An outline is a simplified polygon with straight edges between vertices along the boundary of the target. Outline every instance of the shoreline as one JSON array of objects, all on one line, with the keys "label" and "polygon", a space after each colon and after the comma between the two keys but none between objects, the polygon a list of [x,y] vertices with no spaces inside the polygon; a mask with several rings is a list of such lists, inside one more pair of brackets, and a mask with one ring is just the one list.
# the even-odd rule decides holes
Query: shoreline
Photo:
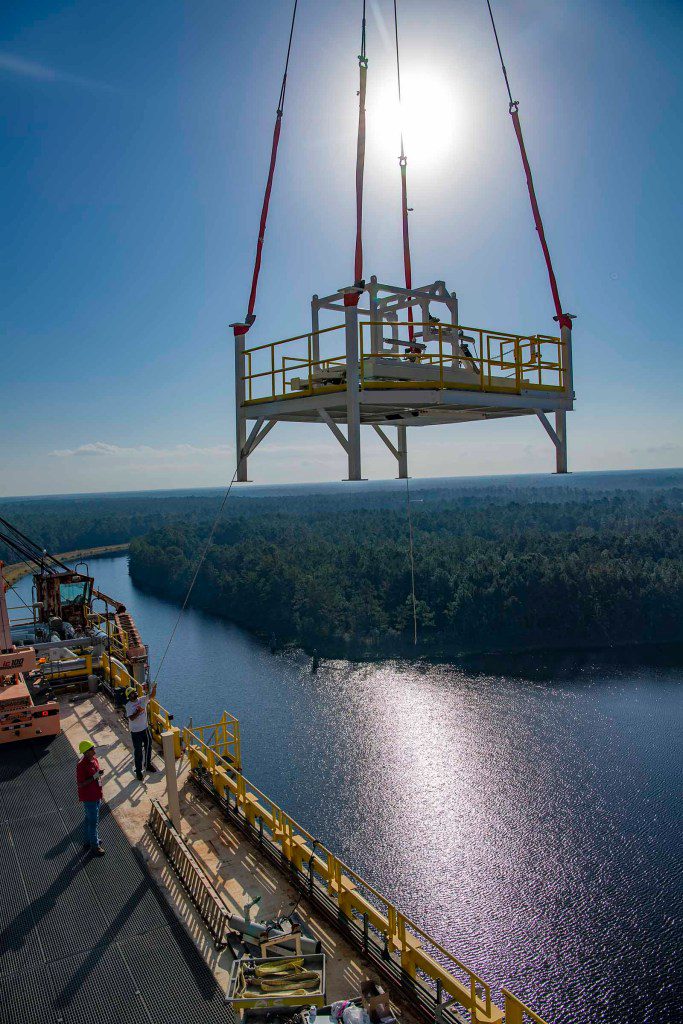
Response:
[{"label": "shoreline", "polygon": [[[95,558],[113,554],[122,554],[130,548],[130,541],[125,543],[105,546],[85,548],[56,554],[55,557],[62,561],[72,561],[76,559]],[[32,568],[23,562],[5,565],[3,573],[6,582],[11,586],[27,575],[32,573]]]},{"label": "shoreline", "polygon": [[[272,654],[301,652],[306,657],[329,661],[343,660],[356,664],[369,664],[390,660],[434,665],[451,663],[475,673],[495,674],[503,669],[498,663],[505,658],[517,664],[505,663],[504,672],[514,674],[517,667],[526,677],[546,668],[546,662],[554,662],[554,668],[562,667],[571,673],[578,663],[591,658],[614,665],[683,666],[683,641],[602,645],[598,644],[551,645],[502,649],[463,650],[442,645],[418,643],[417,649],[411,643],[394,640],[389,647],[360,648],[341,644],[327,651],[313,643],[304,646],[300,641],[278,638],[276,646],[272,648],[268,635],[249,629],[239,621],[198,604],[189,603],[188,607],[194,611],[214,617],[220,621],[242,630],[255,641],[271,649]],[[131,574],[132,583],[142,592],[165,601],[176,608],[181,604],[163,591]]]}]

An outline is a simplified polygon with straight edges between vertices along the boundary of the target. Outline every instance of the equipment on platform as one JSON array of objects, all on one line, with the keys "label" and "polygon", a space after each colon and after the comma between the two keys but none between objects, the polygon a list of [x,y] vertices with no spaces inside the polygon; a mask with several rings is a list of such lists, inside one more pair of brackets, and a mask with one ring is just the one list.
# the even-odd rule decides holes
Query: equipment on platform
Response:
[{"label": "equipment on platform", "polygon": [[41,684],[40,662],[33,647],[19,647],[13,644],[6,598],[6,585],[2,571],[4,563],[0,562],[0,744],[26,739],[57,735],[61,730],[59,706],[54,700],[35,705],[27,682]]},{"label": "equipment on platform", "polygon": [[[370,426],[396,460],[399,478],[408,478],[407,428],[533,415],[538,418],[556,448],[556,472],[567,473],[566,412],[573,410],[572,317],[563,310],[539,209],[518,113],[519,103],[512,99],[506,69],[502,64],[535,224],[547,268],[560,337],[463,327],[459,319],[457,294],[440,281],[414,288],[408,219],[407,154],[401,129],[399,157],[403,245],[404,285],[383,284],[373,275],[367,284],[363,268],[363,189],[366,141],[365,99],[372,96],[366,42],[366,0],[362,4],[355,184],[356,212],[353,282],[324,297],[313,296],[311,331],[296,337],[248,347],[245,340],[255,321],[256,296],[279,141],[297,3],[294,3],[247,311],[244,322],[234,323],[237,481],[248,481],[248,460],[277,422],[324,423],[331,431],[348,458],[348,480],[362,480],[361,426]],[[402,98],[397,4],[394,0],[394,28],[398,102]],[[320,312],[338,313],[337,324],[320,328]],[[490,4],[487,0],[498,51],[502,55]],[[385,431],[396,427],[395,443]],[[445,320],[434,315],[445,307]]]},{"label": "equipment on platform", "polygon": [[232,964],[226,1000],[236,1008],[263,1007],[271,1008],[309,1005],[319,1007],[325,1006],[325,954],[319,953],[293,957],[281,957],[265,958],[243,957]]},{"label": "equipment on platform", "polygon": [[260,905],[261,898],[259,894],[243,908],[243,917],[232,915],[229,919],[229,925],[244,948],[250,947],[250,951],[259,951],[262,957],[284,954],[294,952],[308,954],[321,952],[321,943],[308,933],[301,918],[297,912],[301,897],[290,904],[289,910],[284,914],[282,906],[273,919],[262,921],[252,920],[252,910]]}]

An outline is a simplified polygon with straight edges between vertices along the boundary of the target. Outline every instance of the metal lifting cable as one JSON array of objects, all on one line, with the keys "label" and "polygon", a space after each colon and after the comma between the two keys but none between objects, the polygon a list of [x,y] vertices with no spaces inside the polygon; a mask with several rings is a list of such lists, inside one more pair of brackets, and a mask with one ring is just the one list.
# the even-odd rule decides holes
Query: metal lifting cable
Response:
[{"label": "metal lifting cable", "polygon": [[364,169],[366,132],[366,114],[365,109],[368,61],[366,55],[366,2],[363,0],[361,43],[361,52],[358,56],[359,66],[359,104],[356,169],[356,233],[354,267],[354,284],[359,291],[346,293],[344,297],[344,304],[348,306],[357,306],[363,286],[363,257],[362,234],[363,200]]},{"label": "metal lifting cable", "polygon": [[199,559],[181,607],[166,645],[153,681],[155,686],[169,650],[171,646],[195,584],[212,542],[216,528],[236,479],[243,456],[239,457],[233,476],[224,495],[219,509],[214,519],[207,541]]},{"label": "metal lifting cable", "polygon": [[[412,274],[408,217],[407,182],[407,158],[405,154],[402,118],[402,105],[397,8],[397,0],[394,0],[394,20],[398,97],[400,121],[400,142],[401,150],[399,160],[401,177],[403,249],[405,282],[405,287],[409,292],[412,287]],[[414,335],[412,306],[409,306],[407,312],[409,341],[413,341]]]},{"label": "metal lifting cable", "polygon": [[409,532],[409,555],[411,575],[411,585],[412,605],[414,633],[414,645],[417,645],[417,615],[415,585],[414,552],[414,540],[411,510],[410,485],[408,476],[406,479],[406,507]]},{"label": "metal lifting cable", "polygon": [[298,0],[294,0],[284,71],[281,86],[272,141],[269,169],[262,207],[248,308],[244,323],[236,323],[232,325],[235,337],[246,334],[255,320],[254,313],[261,261],[270,200],[277,157],[286,90],[287,78]]},{"label": "metal lifting cable", "polygon": [[572,324],[572,318],[563,312],[548,245],[546,239],[539,207],[534,188],[532,173],[527,155],[518,110],[520,102],[513,99],[507,72],[504,62],[490,0],[486,0],[498,52],[509,98],[509,109],[519,146],[526,179],[535,225],[539,238],[546,264],[552,296],[556,311],[554,319],[558,321],[560,327],[565,327],[571,330]]}]

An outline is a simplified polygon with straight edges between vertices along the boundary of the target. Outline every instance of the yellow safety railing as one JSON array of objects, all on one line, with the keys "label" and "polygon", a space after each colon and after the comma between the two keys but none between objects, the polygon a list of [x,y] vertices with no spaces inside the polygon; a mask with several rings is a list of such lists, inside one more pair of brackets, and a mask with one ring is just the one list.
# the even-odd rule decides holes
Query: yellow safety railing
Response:
[{"label": "yellow safety railing", "polygon": [[[244,350],[245,372],[243,377],[246,403],[255,403],[288,397],[299,397],[335,389],[334,385],[320,383],[320,373],[334,374],[334,366],[345,366],[345,355],[336,355],[325,358],[314,358],[315,346],[320,344],[320,339],[329,334],[344,330],[344,324],[249,348]],[[296,351],[283,352],[283,346],[293,345]],[[344,390],[345,382],[336,385],[336,390]]]},{"label": "yellow safety railing", "polygon": [[[179,728],[173,725],[173,716],[154,698],[149,701],[148,708],[148,721],[153,740],[161,747],[161,733],[170,729],[173,733],[175,757],[179,759],[182,755],[181,734]],[[139,695],[143,695],[144,691],[142,686],[113,656],[111,658],[104,652],[101,657],[101,664],[103,675],[113,689],[126,689],[131,686],[135,688]]]},{"label": "yellow safety railing", "polygon": [[[518,393],[529,390],[564,391],[566,359],[563,355],[563,345],[560,338],[542,335],[526,336],[480,328],[462,327],[446,324],[413,324],[416,332],[429,331],[431,336],[416,339],[427,347],[422,351],[407,352],[409,342],[405,339],[385,339],[381,352],[373,352],[367,341],[367,328],[387,328],[387,324],[376,322],[361,322],[360,327],[360,373],[361,387],[370,390],[398,389],[465,390],[499,393]],[[385,361],[397,360],[396,379],[392,380]],[[411,365],[421,368],[412,378],[406,367]],[[394,340],[397,352],[387,350],[385,345]],[[401,329],[409,327],[408,322],[391,325]],[[462,353],[461,340],[467,347],[469,354]],[[460,330],[467,337],[459,339]]]},{"label": "yellow safety railing", "polygon": [[[413,324],[425,351],[407,352],[407,338],[385,338],[387,328],[407,329],[408,323],[390,324],[363,320],[359,325],[359,363],[361,388],[369,390],[415,389],[464,390],[506,394],[530,391],[563,392],[569,386],[567,376],[568,357],[561,338],[543,335],[522,335],[486,329],[445,324]],[[346,355],[319,356],[321,336],[344,329],[344,325],[337,326],[245,349],[243,379],[246,405],[346,390]],[[374,329],[382,330],[383,342],[381,351],[373,352],[367,337]],[[391,364],[395,360],[396,372],[392,373]],[[463,341],[470,353],[463,352]],[[388,347],[393,341],[396,351]]]},{"label": "yellow safety railing", "polygon": [[[453,999],[469,1011],[471,1023],[490,1024],[503,1020],[502,1010],[493,1003],[489,984],[398,910],[391,902],[334,855],[242,774],[231,760],[219,751],[224,742],[220,729],[215,745],[211,742],[217,726],[183,728],[183,741],[191,769],[205,773],[218,796],[225,801],[233,800],[236,808],[254,829],[259,824],[264,834],[279,850],[283,858],[300,872],[310,871],[326,891],[340,917],[357,926],[359,917],[376,933],[384,937],[387,952],[409,977],[427,984],[434,992]],[[423,943],[444,962],[437,960]],[[230,725],[237,720],[229,718]]]},{"label": "yellow safety railing", "polygon": [[229,761],[234,768],[241,769],[241,746],[239,720],[225,711],[218,723],[200,726],[190,726],[189,730],[201,743]]},{"label": "yellow safety railing", "polygon": [[103,629],[107,637],[107,641],[113,655],[119,658],[124,658],[127,656],[128,644],[128,637],[126,631],[107,614],[96,612],[90,612],[87,616],[88,624],[92,627],[97,626]]},{"label": "yellow safety railing", "polygon": [[505,988],[501,989],[505,1000],[505,1024],[524,1024],[525,1017],[536,1024],[547,1024],[543,1019]]}]

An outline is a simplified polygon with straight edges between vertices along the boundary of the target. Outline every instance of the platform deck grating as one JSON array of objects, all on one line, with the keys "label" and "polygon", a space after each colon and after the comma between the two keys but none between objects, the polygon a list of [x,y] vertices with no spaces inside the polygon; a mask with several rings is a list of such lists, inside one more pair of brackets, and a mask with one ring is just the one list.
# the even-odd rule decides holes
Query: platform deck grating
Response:
[{"label": "platform deck grating", "polygon": [[163,899],[142,860],[131,847],[113,815],[103,806],[101,833],[107,852],[104,858],[91,858],[83,849],[82,811],[76,797],[75,776],[76,756],[64,735],[46,744],[42,742],[3,746],[0,758],[0,962],[0,1024],[89,1024],[106,1020],[124,1024],[234,1024],[236,1018],[225,1002],[213,975]]}]

